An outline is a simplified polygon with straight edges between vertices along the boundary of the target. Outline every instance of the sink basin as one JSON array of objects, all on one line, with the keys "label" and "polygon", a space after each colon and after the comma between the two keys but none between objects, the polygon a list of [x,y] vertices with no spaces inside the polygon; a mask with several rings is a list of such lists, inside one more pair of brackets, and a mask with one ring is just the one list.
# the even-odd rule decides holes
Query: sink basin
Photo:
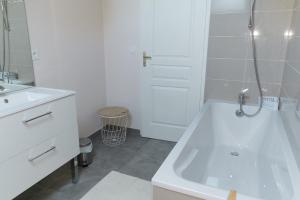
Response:
[{"label": "sink basin", "polygon": [[6,89],[2,90],[4,91],[0,90],[0,95],[6,94],[12,92],[18,91],[26,89],[33,87],[31,86],[20,85],[10,84],[0,83],[0,85],[4,87]]},{"label": "sink basin", "polygon": [[25,110],[46,103],[75,94],[75,93],[71,91],[59,90],[44,88],[35,87],[31,87],[26,89],[20,90],[16,92],[7,93],[2,95],[0,95],[0,118],[8,115],[11,114]]},{"label": "sink basin", "polygon": [[5,96],[0,96],[0,113],[1,111],[1,110],[7,108],[21,105],[32,102],[40,100],[46,98],[50,96],[49,94],[44,94],[36,93],[28,91],[22,91],[24,92],[19,92],[15,93]]},{"label": "sink basin", "polygon": [[[20,85],[25,85],[30,86],[34,85],[34,81],[32,80],[26,80],[14,79],[16,80],[11,80],[10,79],[9,84]],[[1,85],[6,84],[8,84],[8,82],[6,81],[0,81],[0,83]]]}]

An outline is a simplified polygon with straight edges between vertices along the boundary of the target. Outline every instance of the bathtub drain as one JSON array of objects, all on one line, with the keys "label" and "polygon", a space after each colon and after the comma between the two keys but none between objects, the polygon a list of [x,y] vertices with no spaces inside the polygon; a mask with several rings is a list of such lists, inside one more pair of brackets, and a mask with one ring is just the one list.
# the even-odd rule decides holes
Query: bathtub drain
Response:
[{"label": "bathtub drain", "polygon": [[230,155],[233,156],[238,157],[240,154],[237,152],[231,152]]}]

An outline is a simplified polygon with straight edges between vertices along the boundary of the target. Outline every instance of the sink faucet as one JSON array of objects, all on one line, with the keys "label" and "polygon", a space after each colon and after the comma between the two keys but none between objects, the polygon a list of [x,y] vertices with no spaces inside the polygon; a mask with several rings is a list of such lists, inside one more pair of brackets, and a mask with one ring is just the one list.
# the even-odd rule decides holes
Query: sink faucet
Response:
[{"label": "sink faucet", "polygon": [[243,117],[245,114],[242,108],[243,106],[244,104],[245,106],[248,91],[249,91],[248,87],[247,89],[244,89],[239,93],[238,100],[240,106],[239,110],[236,111],[236,116],[241,117]]}]

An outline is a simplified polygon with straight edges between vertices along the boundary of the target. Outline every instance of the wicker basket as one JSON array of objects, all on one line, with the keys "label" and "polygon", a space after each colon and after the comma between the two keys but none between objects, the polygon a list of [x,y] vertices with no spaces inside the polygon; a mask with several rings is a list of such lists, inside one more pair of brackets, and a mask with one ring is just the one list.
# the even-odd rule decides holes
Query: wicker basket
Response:
[{"label": "wicker basket", "polygon": [[101,120],[101,124],[102,128],[101,131],[102,141],[105,145],[112,146],[117,146],[122,144],[125,142],[126,138],[127,129],[129,112],[128,109],[121,107],[107,107],[100,110],[99,113]]}]

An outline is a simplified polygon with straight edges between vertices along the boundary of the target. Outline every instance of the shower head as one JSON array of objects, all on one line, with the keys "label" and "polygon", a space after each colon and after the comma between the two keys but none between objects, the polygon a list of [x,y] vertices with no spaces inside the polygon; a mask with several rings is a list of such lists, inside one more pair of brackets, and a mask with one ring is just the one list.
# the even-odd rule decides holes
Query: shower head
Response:
[{"label": "shower head", "polygon": [[254,20],[255,15],[254,14],[255,10],[256,0],[251,0],[250,9],[250,17],[248,27],[250,30],[254,30],[255,28],[255,18]]}]

